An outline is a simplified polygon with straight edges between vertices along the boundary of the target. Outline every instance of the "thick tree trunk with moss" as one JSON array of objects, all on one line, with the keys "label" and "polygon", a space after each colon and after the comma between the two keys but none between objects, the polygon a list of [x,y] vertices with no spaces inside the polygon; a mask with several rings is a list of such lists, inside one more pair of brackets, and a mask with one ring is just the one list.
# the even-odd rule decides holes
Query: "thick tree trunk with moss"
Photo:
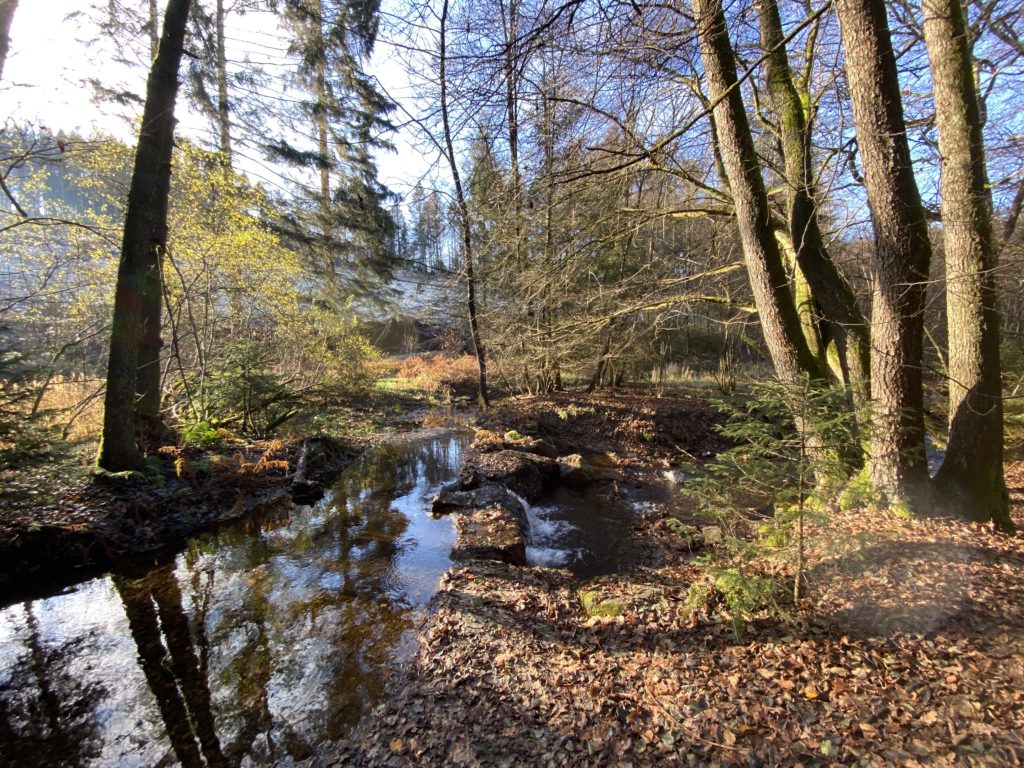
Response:
[{"label": "thick tree trunk with moss", "polygon": [[825,245],[818,218],[809,127],[809,94],[798,91],[789,63],[777,0],[758,0],[757,6],[764,52],[768,87],[779,122],[786,179],[790,192],[788,225],[797,263],[834,335],[842,366],[845,381],[851,388],[856,407],[866,406],[870,397],[870,333],[851,286],[837,270]]},{"label": "thick tree trunk with moss", "polygon": [[137,392],[145,414],[155,414],[159,403],[159,367],[154,356],[159,354],[159,318],[161,295],[160,264],[167,242],[167,215],[179,66],[182,54],[190,0],[169,0],[158,54],[150,71],[145,105],[129,192],[115,296],[105,398],[102,441],[98,458],[99,466],[112,472],[139,468],[142,458],[138,444],[137,424],[140,411],[136,403]]},{"label": "thick tree trunk with moss", "polygon": [[941,161],[941,205],[946,271],[949,389],[949,440],[946,457],[935,479],[938,500],[947,511],[978,520],[990,520],[1009,528],[1008,496],[1003,469],[1003,419],[997,300],[991,210],[978,97],[973,76],[964,13],[960,0],[923,0],[924,32],[931,65]]},{"label": "thick tree trunk with moss", "polygon": [[836,0],[842,43],[847,53],[846,70],[866,188],[874,227],[876,254],[876,274],[872,312],[872,428],[869,465],[872,481],[897,509],[911,511],[923,508],[929,501],[929,479],[925,458],[922,377],[923,313],[931,252],[925,215],[912,169],[894,53],[884,3],[879,0]]},{"label": "thick tree trunk with moss", "polygon": [[794,382],[806,373],[817,378],[824,375],[805,340],[778,244],[773,233],[767,195],[741,94],[737,82],[735,61],[720,0],[693,0],[693,9],[710,97],[714,105],[713,118],[719,147],[733,200],[748,273],[764,336],[777,373],[783,381]]}]

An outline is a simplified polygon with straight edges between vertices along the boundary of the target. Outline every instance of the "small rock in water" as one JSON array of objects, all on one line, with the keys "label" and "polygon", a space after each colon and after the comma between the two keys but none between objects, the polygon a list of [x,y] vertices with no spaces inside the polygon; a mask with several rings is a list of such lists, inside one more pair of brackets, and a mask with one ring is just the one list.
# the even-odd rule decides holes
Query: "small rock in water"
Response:
[{"label": "small rock in water", "polygon": [[594,472],[589,463],[579,454],[571,454],[558,459],[560,479],[565,485],[584,486],[590,484],[594,478]]},{"label": "small rock in water", "polygon": [[665,478],[671,482],[677,484],[682,484],[689,480],[692,476],[692,475],[680,469],[669,469],[662,472]]}]

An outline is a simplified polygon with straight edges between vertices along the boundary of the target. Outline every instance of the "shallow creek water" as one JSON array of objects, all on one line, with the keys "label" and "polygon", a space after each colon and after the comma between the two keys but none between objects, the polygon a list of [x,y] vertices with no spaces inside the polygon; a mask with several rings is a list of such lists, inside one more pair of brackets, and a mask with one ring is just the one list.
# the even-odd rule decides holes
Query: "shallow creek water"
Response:
[{"label": "shallow creek water", "polygon": [[372,450],[344,471],[325,499],[312,507],[283,506],[273,512],[191,540],[185,551],[166,564],[136,574],[92,579],[51,597],[11,606],[0,612],[0,765],[101,766],[286,765],[310,756],[319,745],[342,737],[379,696],[388,671],[408,653],[417,614],[436,591],[455,537],[451,520],[431,518],[428,501],[440,485],[454,477],[467,436],[450,432],[410,438]]},{"label": "shallow creek water", "polygon": [[[414,626],[451,563],[449,555],[455,536],[452,520],[430,516],[430,497],[456,474],[467,434],[445,431],[415,434],[370,451],[345,470],[322,501],[311,507],[290,504],[193,539],[182,553],[162,564],[88,580],[53,596],[13,605],[0,611],[0,766],[246,766],[295,764],[343,737],[380,698],[387,675],[413,651]],[[613,502],[594,490],[559,489],[529,509],[528,558],[531,564],[567,567],[582,578],[627,567],[633,558],[629,534],[633,505]]]}]

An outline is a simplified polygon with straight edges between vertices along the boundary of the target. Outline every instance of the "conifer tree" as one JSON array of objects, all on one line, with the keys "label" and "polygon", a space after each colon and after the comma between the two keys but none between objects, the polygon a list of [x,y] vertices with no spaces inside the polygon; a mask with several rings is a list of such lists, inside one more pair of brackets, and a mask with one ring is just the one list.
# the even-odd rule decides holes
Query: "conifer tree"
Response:
[{"label": "conifer tree", "polygon": [[307,247],[315,254],[314,268],[323,278],[328,303],[337,304],[344,294],[369,292],[391,273],[388,244],[395,225],[388,210],[392,194],[378,181],[374,151],[391,148],[386,137],[393,127],[388,118],[394,107],[363,68],[373,51],[378,29],[379,2],[371,0],[286,0],[282,9],[284,21],[294,36],[291,52],[299,59],[295,78],[308,96],[298,106],[295,132],[313,141],[308,149],[281,138],[267,145],[272,158],[318,174],[318,185],[283,223],[282,232]]}]

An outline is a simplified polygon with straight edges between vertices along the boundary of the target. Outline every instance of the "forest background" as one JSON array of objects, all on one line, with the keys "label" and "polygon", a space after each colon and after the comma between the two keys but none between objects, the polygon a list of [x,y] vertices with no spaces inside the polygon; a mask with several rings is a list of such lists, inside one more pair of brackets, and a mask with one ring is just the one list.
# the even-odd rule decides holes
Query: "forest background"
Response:
[{"label": "forest background", "polygon": [[[964,393],[979,393],[964,412],[999,421],[972,420],[940,480],[969,500],[954,511],[1005,520],[1001,433],[1005,406],[1011,451],[1019,447],[1022,318],[1019,217],[1021,203],[1020,10],[1003,2],[969,2],[953,56],[967,62],[979,141],[945,150],[935,77],[943,68],[925,22],[940,4],[889,4],[887,20],[874,17],[854,59],[844,54],[864,8],[850,4],[748,3],[647,6],[630,3],[499,3],[468,5],[218,1],[193,4],[181,71],[182,103],[160,280],[161,337],[151,370],[159,372],[151,449],[166,441],[201,443],[345,429],[343,403],[376,388],[414,380],[445,396],[475,393],[484,402],[487,382],[509,393],[544,393],[566,386],[701,383],[731,394],[748,377],[812,378],[840,389],[860,427],[864,454],[848,466],[868,465],[873,485],[899,507],[924,505],[927,445],[944,447]],[[112,2],[49,21],[72,26],[97,55],[75,65],[72,80],[125,122],[105,136],[13,114],[3,127],[4,394],[5,462],[49,461],[72,440],[86,441],[72,459],[81,464],[96,451],[126,196],[132,172],[132,129],[142,112],[144,78],[156,57],[163,9],[152,2]],[[981,204],[990,231],[981,261],[951,273],[953,227]],[[942,186],[956,152],[982,183],[957,198]],[[2,86],[8,99],[26,85],[11,75],[19,45],[34,46],[29,26],[20,44],[17,9]],[[377,167],[400,125],[402,178],[386,188]],[[381,352],[409,354],[428,346],[448,354],[382,364]],[[877,147],[861,127],[886,118],[895,122]],[[887,75],[874,115],[864,77]],[[965,473],[986,478],[984,488],[965,483]],[[955,340],[979,338],[969,350]]]}]

